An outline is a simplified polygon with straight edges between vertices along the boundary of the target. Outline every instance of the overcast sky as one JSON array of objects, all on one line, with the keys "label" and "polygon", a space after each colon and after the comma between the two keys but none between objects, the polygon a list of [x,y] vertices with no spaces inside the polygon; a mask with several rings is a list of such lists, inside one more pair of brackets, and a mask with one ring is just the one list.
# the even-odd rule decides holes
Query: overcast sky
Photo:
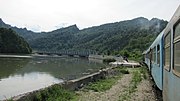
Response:
[{"label": "overcast sky", "polygon": [[149,19],[151,19],[155,17],[169,21],[175,11],[179,5],[180,4],[180,0],[0,0],[0,17],[4,22],[14,26],[21,27],[21,28],[25,27],[30,30],[37,31],[50,31],[61,27],[70,25],[75,24],[81,29],[106,23],[116,22],[126,20],[132,19],[138,17],[145,17]]}]

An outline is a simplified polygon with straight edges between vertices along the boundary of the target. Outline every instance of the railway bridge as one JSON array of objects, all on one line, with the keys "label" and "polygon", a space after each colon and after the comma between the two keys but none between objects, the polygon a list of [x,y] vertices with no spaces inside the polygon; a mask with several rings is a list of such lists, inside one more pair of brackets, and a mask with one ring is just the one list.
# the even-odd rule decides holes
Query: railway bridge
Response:
[{"label": "railway bridge", "polygon": [[89,55],[94,55],[98,53],[95,51],[89,50],[77,51],[67,50],[63,50],[61,51],[36,51],[35,53],[42,55],[56,55],[60,56],[65,55],[72,57],[89,57]]}]

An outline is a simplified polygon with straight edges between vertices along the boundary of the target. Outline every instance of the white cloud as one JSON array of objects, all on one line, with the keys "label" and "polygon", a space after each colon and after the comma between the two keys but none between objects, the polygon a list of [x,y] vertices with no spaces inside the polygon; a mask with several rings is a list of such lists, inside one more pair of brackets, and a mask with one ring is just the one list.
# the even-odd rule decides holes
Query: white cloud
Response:
[{"label": "white cloud", "polygon": [[[15,25],[19,27],[28,27],[28,29],[37,30],[47,31],[54,30],[56,26],[64,22],[70,24],[77,24],[81,28],[88,27],[105,23],[120,21],[130,19],[141,16],[146,17],[150,19],[154,17],[157,17],[162,19],[169,20],[175,11],[175,10],[179,5],[179,0],[0,0],[0,17],[6,22],[12,25]],[[33,29],[32,25],[33,26],[36,25]],[[37,25],[39,26],[41,27],[37,27]]]}]

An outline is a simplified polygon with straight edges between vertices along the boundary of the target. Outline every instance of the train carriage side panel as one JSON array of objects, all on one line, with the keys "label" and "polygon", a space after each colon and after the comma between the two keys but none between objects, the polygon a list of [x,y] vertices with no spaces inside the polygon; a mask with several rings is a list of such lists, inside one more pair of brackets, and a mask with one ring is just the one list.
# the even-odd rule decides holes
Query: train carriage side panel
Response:
[{"label": "train carriage side panel", "polygon": [[163,88],[163,100],[166,101],[180,101],[180,7],[178,7],[178,8],[170,21],[165,29],[164,42],[165,42],[164,55],[164,62],[165,60],[164,69]]},{"label": "train carriage side panel", "polygon": [[172,91],[170,87],[168,86],[172,84],[169,83],[173,82],[171,76],[172,78],[172,74],[170,73],[170,69],[171,65],[170,67],[171,63],[170,65],[171,61],[171,50],[170,52],[171,46],[170,42],[171,38],[171,31],[169,28],[168,30],[166,29],[168,31],[165,31],[164,40],[164,67],[163,74],[164,72],[163,76],[164,74],[163,81],[163,85],[164,83],[163,88],[163,97],[164,101],[170,101],[170,99],[169,99],[172,93]]},{"label": "train carriage side panel", "polygon": [[155,40],[151,46],[152,50],[152,55],[151,70],[151,74],[158,88],[161,90],[163,89],[163,64],[162,66],[163,62],[163,51],[162,53],[163,49],[163,35],[164,31],[162,31]]}]

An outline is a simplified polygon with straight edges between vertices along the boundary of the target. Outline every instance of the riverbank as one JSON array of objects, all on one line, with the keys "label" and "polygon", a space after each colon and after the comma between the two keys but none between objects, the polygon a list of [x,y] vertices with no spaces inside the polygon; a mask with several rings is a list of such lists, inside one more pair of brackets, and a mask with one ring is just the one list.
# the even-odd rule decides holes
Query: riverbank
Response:
[{"label": "riverbank", "polygon": [[122,101],[127,100],[129,101],[134,100],[143,101],[145,100],[156,101],[156,99],[151,80],[147,70],[146,67],[134,68],[130,68],[119,67],[115,68],[112,68],[107,71],[99,72],[99,77],[96,78],[97,74],[92,74],[91,76],[87,76],[73,81],[66,82],[65,84],[61,85],[57,85],[57,84],[52,86],[35,92],[20,98],[21,99],[14,98],[14,100],[22,101],[24,100],[31,99],[31,101],[35,100],[38,101],[43,101],[48,99],[55,100],[60,99],[64,99],[63,101],[115,101]]},{"label": "riverbank", "polygon": [[[77,79],[71,80],[65,82],[60,84],[55,84],[63,88],[64,89],[72,91],[77,90],[81,88],[85,85],[86,85],[91,82],[94,82],[101,79],[106,77],[106,75],[110,75],[108,74],[113,72],[112,69],[113,68],[107,68],[102,70],[101,70],[98,72],[85,76],[82,77]],[[47,87],[42,89],[27,93],[19,95],[20,96],[16,96],[12,98],[13,100],[24,101],[30,99],[32,101],[34,100],[32,99],[36,99],[38,93],[43,94],[44,91],[45,92],[49,89],[53,88],[54,85],[51,86]],[[43,96],[45,95],[42,96],[47,97],[50,95]],[[60,90],[59,92],[61,92]]]},{"label": "riverbank", "polygon": [[32,58],[32,56],[30,55],[25,54],[27,55],[22,55],[18,54],[18,55],[13,54],[15,55],[11,54],[0,54],[0,58]]},{"label": "riverbank", "polygon": [[69,57],[65,55],[60,56],[56,55],[47,55],[33,54],[0,54],[0,58],[29,58],[42,57],[51,57],[55,58],[62,57]]}]

